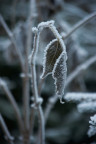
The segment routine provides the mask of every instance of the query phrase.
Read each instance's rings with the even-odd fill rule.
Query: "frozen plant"
[[[61,103],[63,103],[62,97],[64,94],[64,90],[73,79],[81,72],[86,69],[92,64],[96,61],[96,55],[89,59],[84,63],[82,64],[66,78],[67,72],[67,63],[66,65],[67,58],[66,47],[64,41],[66,39],[74,32],[84,24],[96,16],[96,12],[90,15],[83,20],[76,24],[66,35],[62,35],[60,34],[55,26],[55,24],[54,20],[51,20],[46,22],[42,22],[35,27],[33,27],[34,23],[34,19],[35,19],[37,15],[36,8],[36,4],[35,0],[30,0],[30,13],[27,21],[26,42],[24,46],[24,56],[22,53],[19,48],[13,33],[9,28],[5,22],[2,16],[0,14],[0,22],[5,30],[9,38],[11,43],[14,47],[14,51],[16,52],[21,69],[21,73],[20,75],[22,79],[22,87],[23,109],[22,107],[23,113],[23,117],[22,115],[19,107],[12,93],[4,80],[0,78],[0,88],[5,94],[12,106],[14,110],[17,121],[20,134],[18,136],[21,141],[21,143],[26,144],[32,143],[41,144],[45,144],[45,126],[50,112],[52,108],[55,104],[59,97]],[[43,71],[41,77],[41,81],[47,76],[51,73],[56,89],[56,93],[50,98],[49,98],[44,110],[42,106],[43,100],[40,95],[40,93],[38,87],[38,83],[36,67],[36,59],[40,44],[41,43],[40,39],[41,33],[43,33],[45,28],[48,28],[54,36],[54,39],[53,39],[49,42],[45,48],[44,55]],[[7,141],[14,144],[14,136],[11,136],[11,135],[3,118],[1,114],[0,115],[0,126],[1,126],[4,133]],[[35,114],[37,114],[38,120],[38,129],[35,134],[34,132],[35,118]],[[32,103],[30,107],[30,87],[29,82],[31,78],[32,90],[31,88],[32,94]],[[32,35],[33,37],[33,44],[32,41]]]

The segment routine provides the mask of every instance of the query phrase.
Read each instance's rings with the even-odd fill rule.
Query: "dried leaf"
[[[51,41],[47,46],[45,50],[44,60],[43,69],[43,75],[42,73],[41,78],[43,78],[50,74],[51,72],[52,74],[52,71],[56,62],[56,61],[62,52],[62,48],[57,40],[58,39],[55,39]]]
[[[56,93],[59,97],[61,101],[62,97],[62,96],[64,93],[65,84],[66,80],[67,68],[66,64],[67,56],[65,52],[62,52],[58,59],[57,60],[53,70],[52,75],[55,81],[56,89]]]

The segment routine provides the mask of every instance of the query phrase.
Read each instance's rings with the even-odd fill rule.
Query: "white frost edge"
[[[65,96],[65,100],[70,101],[78,102],[83,101],[89,101],[89,102],[93,100],[96,100],[96,93],[80,93],[70,92],[72,93],[67,93]]]
[[[39,23],[38,25],[38,29],[42,28],[49,27],[49,25],[53,25],[55,23],[54,20],[49,20],[51,21],[43,22]]]
[[[47,73],[44,77],[44,75],[46,68],[46,61],[47,51],[52,44],[56,41],[58,40],[56,39],[52,39],[54,40],[50,41],[49,45],[48,43],[44,51],[43,66],[43,72],[41,76],[39,77],[42,79],[46,77],[47,76],[53,72],[51,72]]]
[[[60,35],[58,31],[54,25],[50,25],[49,27],[55,36],[58,40],[64,52],[66,53],[66,47],[63,40],[61,35]]]
[[[90,124],[89,128],[88,133],[87,133],[89,137],[90,137],[96,134],[96,113],[95,115],[90,117],[90,119],[89,124]]]
[[[54,75],[57,65],[59,62],[62,56],[66,54],[64,51],[63,51],[57,60],[55,64],[52,72],[52,76],[55,81],[54,83],[56,87],[56,96],[57,94],[60,99],[60,102],[63,103],[65,102],[62,102],[62,98],[61,95],[58,94],[57,87],[56,82],[57,84],[57,80],[54,76]],[[64,92],[63,93],[64,95]]]

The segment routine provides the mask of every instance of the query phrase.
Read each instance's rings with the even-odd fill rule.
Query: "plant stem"
[[[29,68],[28,59],[29,53],[31,52],[32,38],[32,30],[31,30],[33,23],[33,19],[36,15],[35,0],[30,0],[30,12],[28,20],[28,24],[27,39],[25,53],[25,73],[24,84],[25,82],[24,87],[24,94],[23,92],[24,98],[23,102],[24,104],[24,120],[25,126],[28,131],[29,127],[29,77],[27,76],[29,72]]]
[[[13,144],[14,137],[12,136],[11,135],[4,120],[1,114],[0,115],[0,124],[6,137],[5,137],[7,141],[11,144]]]
[[[38,95],[38,90],[37,86],[36,73],[35,61],[37,52],[38,51],[39,43],[39,37],[40,33],[38,32],[36,32],[35,35],[34,39],[34,43],[33,50],[31,58],[31,66],[32,78],[33,90],[32,88],[34,97],[34,103],[37,108],[37,110],[39,115],[39,119],[40,125],[39,123],[40,137],[40,144],[45,144],[45,127],[44,120],[43,111],[41,105],[41,101],[38,99],[40,99]]]
[[[2,88],[8,99],[12,105],[13,108],[16,115],[17,120],[21,134],[23,133],[23,122],[21,116],[20,111],[16,102],[13,95],[12,94],[5,83],[5,82],[2,81],[4,80],[0,80],[0,87]]]
[[[96,12],[95,12],[91,14],[86,17],[82,20],[77,23],[65,36],[62,36],[63,41],[64,40],[68,38],[78,29],[87,23],[91,20],[96,17]]]

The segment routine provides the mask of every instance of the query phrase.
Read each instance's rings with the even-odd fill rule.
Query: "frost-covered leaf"
[[[52,71],[56,62],[56,61],[62,52],[62,49],[59,43],[56,39],[55,39],[51,41],[47,46],[45,50],[44,61],[43,68],[43,72],[41,76],[41,78],[43,78],[50,74],[51,72],[52,74]]]
[[[66,61],[67,57],[65,52],[62,52],[58,59],[57,60],[53,70],[52,75],[55,81],[56,89],[56,94],[61,98],[59,99],[63,98],[61,97],[64,93],[65,84],[67,71]]]

